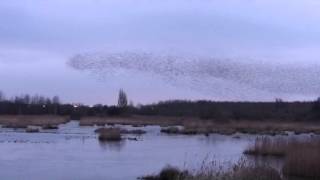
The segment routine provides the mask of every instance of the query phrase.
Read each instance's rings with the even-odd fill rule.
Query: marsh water
[[[112,180],[130,180],[148,174],[156,173],[168,164],[180,167],[194,168],[202,164],[203,161],[214,159],[222,164],[226,164],[237,162],[242,156],[243,150],[257,137],[252,135],[246,135],[240,134],[231,136],[217,135],[213,134],[207,137],[203,135],[190,136],[182,135],[169,135],[160,133],[160,126],[154,126],[138,127],[148,132],[143,135],[125,135],[125,140],[120,142],[108,143],[100,143],[94,131],[98,126],[79,126],[78,121],[72,121],[68,123],[60,125],[58,130],[44,130],[39,133],[27,133],[22,129],[11,129],[1,128],[0,139],[0,175],[1,179],[9,179],[22,180],[26,179],[41,180],[45,179],[52,180],[67,180],[71,179],[78,180],[92,179],[99,180],[105,179]],[[271,160],[274,166],[281,166],[281,161]],[[122,128],[133,129],[135,127],[118,125]],[[135,138],[138,140],[129,140]]]

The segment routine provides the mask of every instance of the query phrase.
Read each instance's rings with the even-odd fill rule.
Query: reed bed
[[[282,138],[278,138],[262,137],[256,139],[254,143],[245,150],[244,154],[263,156],[280,156],[284,158],[283,174],[288,177],[306,177],[314,179],[320,179],[320,140],[316,138],[312,138],[300,140],[293,138],[288,138],[286,139]]]
[[[291,141],[283,138],[259,137],[255,139],[254,143],[249,146],[244,152],[244,154],[250,155],[269,156],[285,156],[289,148],[293,145]]]
[[[311,142],[307,142],[299,144],[299,143],[294,146],[291,147],[287,152],[283,169],[283,174],[287,176],[291,176],[306,177],[310,179],[320,179],[320,141],[318,140]]]

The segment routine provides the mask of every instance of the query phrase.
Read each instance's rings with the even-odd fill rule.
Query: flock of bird
[[[176,85],[183,84],[196,89],[211,91],[227,84],[231,91],[238,91],[237,87],[248,88],[268,92],[278,93],[309,94],[318,94],[320,89],[320,68],[316,65],[310,65],[275,63],[262,63],[262,61],[246,61],[234,59],[223,59],[208,57],[182,56],[170,55],[160,55],[149,53],[123,52],[121,53],[94,53],[78,54],[69,59],[68,65],[77,70],[88,71],[99,76],[105,76],[121,71],[145,73],[149,76],[154,75],[159,76],[171,84]]]

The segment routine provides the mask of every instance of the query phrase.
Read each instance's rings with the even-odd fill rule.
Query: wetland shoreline
[[[80,126],[101,126],[118,124],[127,125],[138,127],[149,125],[158,125],[162,127],[164,133],[173,134],[184,134],[188,135],[197,134],[212,134],[210,133],[230,135],[237,133],[251,134],[272,135],[286,135],[291,132],[291,133],[300,134],[307,133],[320,134],[320,123],[316,122],[300,122],[292,121],[270,120],[256,121],[250,120],[228,120],[223,122],[215,120],[203,120],[199,118],[189,117],[177,117],[155,116],[143,116],[133,115],[131,116],[101,117],[83,117],[79,119]],[[66,116],[42,115],[0,115],[0,124],[2,127],[13,128],[26,128],[29,126],[37,126],[49,129],[54,128],[60,124],[63,124],[70,121],[70,117]],[[181,127],[179,128],[171,128],[173,127]]]

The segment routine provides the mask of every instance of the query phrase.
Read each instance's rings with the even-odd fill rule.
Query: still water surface
[[[58,130],[47,130],[40,133],[26,133],[21,130],[15,130],[2,128],[0,135],[0,178],[7,179],[23,180],[27,179],[40,180],[46,179],[49,180],[85,180],[89,179],[102,180],[133,180],[140,176],[157,172],[165,166],[169,164],[175,166],[191,168],[201,164],[204,159],[214,159],[220,162],[237,162],[241,157],[244,149],[256,136],[240,135],[240,139],[233,136],[213,135],[206,137],[202,135],[193,136],[175,135],[173,136],[160,133],[160,127],[156,126],[152,126],[142,127],[148,133],[140,136],[132,135],[126,135],[126,138],[131,137],[137,137],[138,141],[125,140],[115,143],[100,143],[97,138],[94,131],[97,127],[80,127],[76,121],[72,121],[66,124],[60,125]],[[120,126],[124,128],[132,129],[134,127],[126,126]]]

